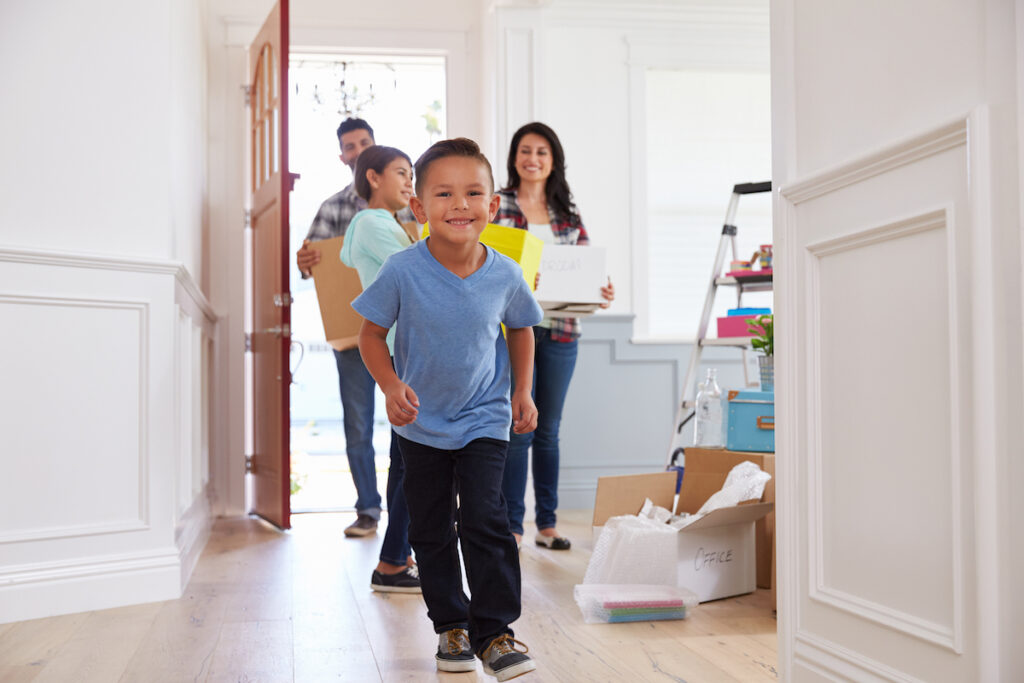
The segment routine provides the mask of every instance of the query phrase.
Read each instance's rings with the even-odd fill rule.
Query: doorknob
[[[273,334],[278,337],[290,336],[290,327],[287,323],[283,325],[275,326],[270,328],[264,329],[263,332],[269,334]]]

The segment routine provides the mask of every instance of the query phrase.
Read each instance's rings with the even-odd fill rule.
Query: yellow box
[[[480,241],[517,262],[522,268],[524,277],[531,291],[533,291],[539,269],[543,247],[543,241],[539,238],[525,230],[492,224],[488,224],[481,234]],[[429,235],[429,223],[424,225],[422,235],[424,239]]]

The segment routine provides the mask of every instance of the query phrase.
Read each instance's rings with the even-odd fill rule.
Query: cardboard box
[[[542,240],[525,230],[492,224],[488,224],[481,234],[480,241],[517,262],[522,267],[524,278],[532,291],[534,287],[542,256],[545,246]],[[423,225],[422,238],[429,237],[429,223]]]
[[[535,294],[538,301],[547,314],[552,317],[577,317],[592,313],[605,301],[600,293],[601,287],[607,285],[606,253],[604,248],[586,246],[547,244],[544,248],[540,263],[540,279]]]
[[[696,512],[711,495],[722,488],[730,469],[745,461],[751,461],[773,477],[766,485],[761,503],[775,503],[775,453],[738,452],[721,449],[704,449],[692,447],[684,449],[685,464],[683,482],[675,512]],[[768,588],[772,586],[775,517],[773,511],[757,522],[755,527],[757,578],[757,587]]]
[[[339,254],[343,243],[343,236],[310,243],[309,247],[321,252],[321,259],[311,270],[315,286],[327,343],[339,351],[356,347],[358,343],[358,335],[363,319],[351,306],[351,302],[363,291],[357,271],[341,262]]]
[[[679,531],[677,549],[677,585],[690,589],[697,594],[701,602],[752,592],[756,587],[755,522],[773,510],[773,503],[753,503],[718,509]],[[596,536],[609,517],[624,514],[637,514],[647,497],[660,506],[672,509],[676,479],[675,471],[637,475],[625,475],[599,478],[593,521]],[[707,479],[699,476],[691,478],[688,461],[679,500],[692,504],[700,494],[692,487],[707,484]],[[701,501],[697,508],[710,496],[710,491]]]

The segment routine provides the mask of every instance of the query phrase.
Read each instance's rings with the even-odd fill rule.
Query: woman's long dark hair
[[[570,189],[565,177],[565,167],[564,152],[558,137],[550,127],[540,122],[531,122],[519,128],[513,136],[507,161],[508,183],[504,190],[516,190],[520,185],[521,179],[515,167],[519,144],[524,136],[532,133],[545,138],[551,148],[552,156],[552,169],[545,185],[546,202],[556,214],[565,220],[577,214]]]

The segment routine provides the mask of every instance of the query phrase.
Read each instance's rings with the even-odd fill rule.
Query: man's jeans
[[[503,493],[507,501],[510,528],[514,533],[522,534],[525,511],[525,497],[530,449],[532,444],[532,468],[536,507],[535,523],[538,529],[555,528],[558,503],[558,487],[560,452],[559,447],[559,431],[563,407],[577,358],[578,342],[557,342],[550,339],[550,330],[535,326],[535,364],[533,386],[533,396],[538,412],[538,424],[535,431],[527,434],[510,433],[510,442],[503,483]]]
[[[455,628],[467,628],[474,652],[479,653],[496,637],[513,631],[508,626],[521,616],[521,580],[518,549],[509,528],[501,487],[507,442],[487,438],[475,439],[459,450],[440,450],[399,437],[398,441],[405,466],[405,492],[409,510],[409,537],[418,562],[423,598],[437,634]],[[472,600],[463,593],[459,549],[460,543]]]
[[[381,519],[381,497],[378,491],[373,443],[374,390],[375,382],[363,363],[358,347],[341,351],[334,350],[339,378],[347,456],[357,494],[355,506],[357,513],[369,516],[376,520]]]

